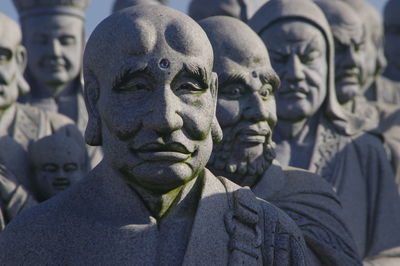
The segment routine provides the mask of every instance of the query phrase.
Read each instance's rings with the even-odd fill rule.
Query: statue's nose
[[[151,129],[155,131],[160,135],[167,135],[183,127],[183,120],[181,116],[181,105],[180,100],[172,91],[170,87],[166,87],[161,91],[163,92],[158,94],[152,103],[153,105],[153,110],[150,116],[144,123]]]

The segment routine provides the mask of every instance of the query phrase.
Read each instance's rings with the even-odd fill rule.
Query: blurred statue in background
[[[72,121],[66,117],[55,113],[48,113],[38,108],[17,103],[18,96],[29,91],[29,87],[24,78],[23,73],[25,69],[27,57],[25,48],[21,44],[21,32],[19,27],[13,20],[0,13],[0,162],[11,172],[15,175],[19,182],[29,189],[29,177],[27,150],[30,142],[51,134],[67,124],[72,124]]]
[[[167,4],[168,0],[115,0],[112,10],[112,12],[116,12],[120,10],[125,8],[130,7],[137,5],[148,4]]]
[[[189,6],[189,10],[188,12],[191,17],[197,21],[208,17],[221,15],[233,17],[241,20],[247,22],[258,9],[269,0],[192,0]]]
[[[388,103],[400,105],[400,34],[400,1],[396,0],[389,0],[386,5],[384,11],[384,21],[385,43],[385,53],[388,63],[388,64],[382,77],[382,81],[380,85],[385,92],[381,100],[382,101]]]
[[[83,134],[86,128],[88,118],[83,96],[82,71],[82,58],[85,41],[84,29],[85,25],[85,12],[90,0],[12,0],[18,12],[23,34],[23,43],[27,50],[28,62],[25,76],[31,87],[30,94],[20,100],[45,110],[62,114],[68,117],[74,121]],[[88,147],[88,151],[92,167],[101,160],[101,150]]]
[[[84,140],[80,132],[76,132],[69,130],[56,133],[38,140],[30,144],[29,149],[29,156],[32,178],[31,176],[33,190],[36,198],[39,202],[46,200],[65,190],[83,178],[87,173],[89,168],[88,163],[87,153]]]
[[[278,121],[272,137],[277,145],[277,159],[282,164],[307,169],[320,175],[333,186],[342,203],[345,219],[354,238],[360,255],[364,259],[379,256],[383,252],[400,246],[400,232],[397,228],[400,223],[400,202],[391,167],[381,141],[375,136],[364,132],[374,126],[360,114],[353,114],[341,106],[336,96],[335,75],[334,41],[329,24],[321,10],[310,0],[274,0],[263,6],[249,22],[253,28],[261,37],[269,49],[272,65],[280,77],[282,84],[276,95]]]

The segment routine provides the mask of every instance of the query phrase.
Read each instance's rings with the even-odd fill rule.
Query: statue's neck
[[[388,65],[385,70],[384,75],[386,77],[392,80],[396,81],[400,81],[400,69],[392,64],[388,64]]]
[[[199,199],[201,189],[201,185],[204,175],[202,174],[187,183],[172,190],[164,193],[155,193],[137,185],[131,184],[130,185],[141,198],[148,209],[152,216],[159,220],[161,219],[175,207],[181,204],[185,198],[185,202],[182,204],[188,204],[192,206],[186,207],[181,208],[184,209],[192,209]]]
[[[278,122],[274,130],[274,140],[277,142],[283,141],[285,140],[290,142],[294,141],[298,143],[305,143],[307,139],[308,139],[310,135],[315,135],[316,130],[318,125],[319,115],[315,114],[310,118],[297,121],[293,121],[278,119]]]
[[[30,75],[28,75],[29,79],[29,80],[33,80],[34,87],[32,91],[32,94],[40,98],[56,98],[70,94],[73,89],[74,86],[77,79],[77,78],[74,79],[70,82],[59,84],[50,85],[45,83],[42,83],[38,81]]]

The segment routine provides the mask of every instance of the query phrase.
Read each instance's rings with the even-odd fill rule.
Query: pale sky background
[[[111,7],[114,1],[115,0],[91,0],[91,3],[88,8],[87,13],[87,25],[86,23],[87,32],[90,34],[97,24],[106,17],[110,14]],[[0,0],[0,12],[4,13],[9,16],[16,20],[18,19],[17,15],[12,3],[12,0]],[[170,6],[175,8],[183,12],[186,12],[190,0],[170,0]],[[382,11],[383,7],[387,0],[369,0],[378,10]]]

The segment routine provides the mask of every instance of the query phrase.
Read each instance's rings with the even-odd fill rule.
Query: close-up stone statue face
[[[400,11],[400,2],[395,0],[389,0],[385,8],[384,15],[385,39],[385,52],[389,65],[399,71],[400,71],[400,21],[399,13]],[[400,80],[400,77],[397,77],[396,80]]]
[[[22,79],[22,74],[25,68],[26,62],[26,49],[20,44],[21,36],[19,26],[13,21],[11,19],[0,13],[0,112],[16,102],[19,95]]]
[[[294,121],[299,121],[311,117],[319,110],[325,99],[327,92],[327,65],[326,46],[324,38],[320,30],[308,23],[303,22],[290,19],[286,19],[278,22],[267,28],[260,36],[266,44],[268,48],[273,68],[281,79],[281,88],[276,92],[277,112],[279,119]]]
[[[85,135],[90,144],[98,144],[102,141],[106,163],[124,176],[128,183],[140,186],[151,191],[165,192],[182,185],[198,175],[208,161],[212,148],[212,131],[218,131],[218,125],[215,118],[215,111],[217,87],[217,77],[212,71],[213,54],[211,46],[205,34],[197,24],[182,15],[183,22],[175,19],[169,13],[158,21],[142,19],[152,16],[152,10],[158,6],[141,7],[140,13],[130,8],[120,12],[117,16],[110,16],[99,25],[88,41],[84,59],[84,69],[89,116],[89,125]],[[111,60],[98,55],[110,53],[114,54]],[[115,27],[121,27],[115,32]]]
[[[53,91],[48,91],[52,95],[57,95],[63,89],[62,85],[71,83],[80,74],[83,49],[83,33],[84,23],[82,19],[74,16],[59,14],[53,15],[32,16],[23,20],[22,26],[24,39],[23,42],[28,51],[28,69],[33,78],[40,84],[44,85]]]
[[[56,134],[41,139],[33,143],[29,148],[29,154],[34,176],[32,179],[34,180],[34,185],[38,194],[37,196],[39,200],[43,200],[48,199],[66,189],[77,182],[85,176],[86,172],[86,167],[85,146],[80,144],[71,137],[64,136],[60,134]]]
[[[273,95],[279,86],[279,79],[272,68],[268,56],[268,52],[259,37],[243,23],[235,19],[227,17],[214,17],[199,22],[206,32],[213,46],[215,54],[214,70],[219,75],[219,83],[217,107],[217,117],[223,131],[224,139],[214,147],[213,158],[210,162],[210,167],[215,171],[221,170],[223,175],[230,174],[229,178],[242,186],[245,178],[249,180],[249,176],[259,176],[268,168],[274,157],[274,153],[271,141],[272,132],[277,120],[275,99]]]
[[[354,99],[355,96],[361,93],[361,85],[363,81],[362,70],[365,64],[366,51],[366,35],[364,26],[362,21],[357,14],[350,6],[345,3],[338,1],[317,1],[317,3],[321,8],[325,14],[330,25],[334,39],[335,49],[335,75],[336,95],[340,104],[344,104],[349,102]],[[376,57],[374,57],[373,62],[376,62]]]

